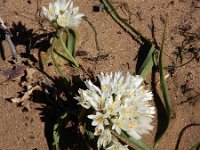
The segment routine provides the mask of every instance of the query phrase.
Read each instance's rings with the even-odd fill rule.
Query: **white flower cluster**
[[[128,150],[127,146],[121,145],[117,140],[111,133],[111,130],[115,130],[120,136],[122,130],[130,136],[136,139],[141,139],[141,135],[148,133],[154,128],[151,124],[155,113],[155,108],[149,104],[149,100],[153,99],[152,93],[144,89],[144,88],[141,84],[143,80],[139,75],[133,76],[128,73],[123,77],[121,72],[117,72],[114,74],[106,74],[102,73],[98,76],[100,83],[100,88],[96,86],[89,80],[85,81],[85,83],[88,89],[86,90],[79,89],[80,96],[76,96],[75,99],[78,100],[80,105],[87,109],[92,107],[96,112],[96,114],[88,115],[88,119],[92,119],[92,125],[95,126],[95,131],[94,135],[99,136],[97,146],[99,150],[102,147],[108,150],[113,150],[120,147],[120,150]]]
[[[71,2],[71,0],[67,2],[64,0],[58,0],[54,3],[49,3],[49,9],[43,6],[42,9],[42,11],[45,17],[52,23],[54,22],[61,27],[66,28],[72,28],[78,26],[81,20],[81,18],[85,15],[81,13],[80,14],[78,13],[79,7],[73,7],[73,2]]]

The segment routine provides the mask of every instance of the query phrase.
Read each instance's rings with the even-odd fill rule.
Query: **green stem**
[[[165,67],[163,68],[166,69],[177,68],[182,67],[188,64],[194,60],[196,58],[194,57],[190,59],[190,60],[183,64],[171,66]]]
[[[72,53],[71,55],[65,44],[60,33],[61,33],[59,30],[58,35],[60,40],[63,48],[67,54],[68,56],[68,60],[72,62],[76,67],[79,67],[79,65],[77,61],[76,61],[72,55]]]
[[[100,51],[100,47],[98,41],[97,32],[94,26],[87,18],[88,17],[83,17],[83,20],[87,22],[88,24],[92,29],[94,33],[95,37],[95,41],[97,50]]]

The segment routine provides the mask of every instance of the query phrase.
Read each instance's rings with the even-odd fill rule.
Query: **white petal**
[[[68,14],[61,14],[63,15],[59,15],[57,19],[57,22],[59,26],[63,27],[67,27],[68,20],[67,15]]]
[[[132,137],[138,140],[142,138],[141,137],[136,131],[132,130],[133,131],[126,131],[127,133],[128,134]]]
[[[100,135],[98,139],[97,144],[98,149],[99,149],[103,146],[104,149],[111,141],[112,139],[112,137],[111,133],[109,129],[105,129],[107,130],[103,130],[105,131]]]
[[[70,9],[74,8],[73,7],[73,2],[71,2],[69,8]]]
[[[48,11],[48,9],[46,7],[42,6],[42,11],[43,15],[47,17]]]
[[[81,13],[81,14],[74,15],[76,16],[73,18],[80,19],[84,16],[85,16],[85,15]]]
[[[85,81],[85,84],[89,90],[96,92],[98,92],[98,94],[101,94],[102,93],[100,89],[96,86],[89,80]]]

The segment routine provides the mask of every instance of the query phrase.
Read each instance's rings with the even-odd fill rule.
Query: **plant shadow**
[[[2,44],[2,43],[5,39],[5,31],[4,30],[0,28],[0,53],[2,60],[5,60],[5,50]]]
[[[34,63],[38,63],[41,70],[43,70],[43,64],[41,56],[42,51],[43,52],[47,52],[47,51],[50,47],[50,40],[54,33],[55,32],[49,32],[45,31],[41,28],[40,30],[40,28],[36,31],[32,30],[34,29],[29,29],[20,21],[17,23],[13,22],[11,27],[10,29],[11,39],[15,46],[16,48],[18,45],[22,45],[25,47],[25,51],[20,51],[20,56],[29,60]],[[5,40],[4,34],[2,30],[0,30],[0,51],[2,59],[5,60],[5,50],[2,45],[2,41]],[[33,54],[33,52],[36,48],[37,50],[37,59]]]
[[[20,55],[25,58],[27,58],[36,64],[37,60],[32,54],[32,50],[34,49],[38,49],[38,62],[41,69],[43,69],[42,59],[41,56],[41,52],[47,52],[47,51],[50,47],[50,40],[54,32],[52,32],[48,33],[41,29],[39,29],[37,30],[43,33],[38,33],[34,31],[32,30],[34,29],[27,29],[27,27],[23,24],[20,22],[17,23],[13,22],[12,26],[10,29],[10,31],[12,35],[12,39],[15,45],[24,45],[25,47],[25,52],[22,52]]]
[[[154,96],[154,100],[155,106],[157,110],[157,127],[155,139],[154,141],[157,141],[162,135],[166,130],[168,126],[168,115],[167,115],[165,107],[161,99],[161,97],[160,97],[156,88],[156,78],[155,80],[156,74],[156,69],[154,66],[152,69],[152,74],[151,78],[152,80],[151,82],[152,92]]]
[[[23,45],[25,50],[19,53],[21,57],[30,60],[27,62],[25,62],[25,66],[30,66],[29,62],[33,62],[35,64],[39,63],[39,68],[35,68],[48,78],[48,81],[44,80],[38,82],[42,89],[43,90],[37,90],[33,91],[33,98],[32,102],[41,104],[39,108],[36,108],[36,110],[40,111],[41,121],[44,122],[45,127],[44,132],[47,143],[49,149],[55,149],[53,143],[54,141],[53,136],[54,126],[56,122],[62,113],[68,111],[68,110],[72,111],[81,107],[77,105],[77,100],[74,100],[74,96],[78,94],[77,92],[79,88],[86,89],[85,85],[82,79],[78,76],[72,76],[72,80],[68,81],[60,77],[53,78],[43,70],[43,64],[41,54],[41,52],[46,52],[50,47],[50,40],[55,32],[47,33],[44,31],[40,31],[44,34],[40,34],[32,29],[28,29],[21,21],[17,23],[13,22],[9,32],[12,34],[12,40],[15,46]],[[77,118],[72,115],[68,115],[67,118],[60,128],[62,130],[60,133],[60,149],[77,149],[77,144],[80,144],[80,141],[83,141],[78,129],[78,122]],[[0,37],[0,49],[2,59],[6,59],[4,53],[5,52],[2,45],[2,41],[4,40],[3,33]],[[33,49],[37,49],[38,59],[33,54]]]
[[[80,78],[79,76],[73,76],[71,81],[63,81],[63,78],[55,78],[52,83],[51,85],[44,83],[42,83],[42,91],[35,91],[34,93],[33,102],[37,103],[41,103],[44,104],[42,108],[38,108],[37,110],[41,111],[40,116],[41,114],[41,121],[44,122],[45,126],[45,135],[48,145],[49,149],[55,149],[54,145],[52,145],[54,141],[53,136],[54,126],[60,115],[61,114],[67,111],[71,111],[76,110],[80,108],[81,107],[77,105],[77,102],[73,97],[78,94],[77,92],[79,88],[85,89],[86,88],[84,83]],[[60,149],[76,149],[78,141],[80,144],[81,137],[78,128],[78,122],[77,118],[70,114],[69,113],[67,117],[64,121],[61,126],[59,130],[60,135]]]

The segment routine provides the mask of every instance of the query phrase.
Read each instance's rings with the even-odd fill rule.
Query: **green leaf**
[[[129,140],[133,143],[139,148],[142,150],[149,150],[151,149],[147,146],[146,142],[145,144],[142,140],[137,140],[133,138],[129,137]]]
[[[154,60],[155,62],[154,58],[153,54],[154,55],[156,50],[155,45],[151,43],[151,47],[148,54],[147,55],[146,59],[145,60],[141,66],[137,74],[138,74],[144,78],[142,79],[145,79],[149,72],[150,71],[151,71],[154,64]]]
[[[70,29],[68,29],[68,34],[67,43],[67,47],[72,56],[75,57],[75,53],[76,39],[76,34],[74,30]]]
[[[53,138],[54,142],[53,143],[53,147],[57,150],[59,150],[59,146],[60,136],[61,128],[63,124],[63,123],[65,120],[68,114],[69,113],[65,112],[61,114],[58,118],[54,125],[53,132]]]
[[[163,50],[165,38],[166,30],[166,23],[165,25],[162,41],[161,48],[160,50],[159,63],[160,79],[162,93],[164,98],[165,105],[167,114],[168,114],[168,119],[170,119],[171,115],[171,105],[170,98],[168,94],[166,84],[165,82],[163,62]]]
[[[135,138],[129,137],[126,133],[122,131],[121,134],[122,135],[118,135],[116,132],[112,132],[114,135],[115,136],[130,146],[133,147],[132,144],[133,144],[139,148],[139,149],[144,150],[150,150],[150,149],[146,143],[141,140],[136,140]]]
[[[72,54],[68,49],[66,46],[66,45],[62,37],[61,32],[62,31],[58,32],[60,42],[61,42],[62,47],[67,55],[67,57],[66,55],[67,59],[75,65],[75,67],[79,67],[79,65],[77,61],[75,59]],[[71,49],[73,46],[72,44]]]
[[[160,79],[161,89],[164,100],[166,113],[167,113],[167,126],[165,130],[160,135],[156,140],[155,138],[154,147],[155,149],[167,131],[170,125],[171,117],[171,105],[170,98],[168,94],[166,85],[165,80],[164,74],[163,59],[163,51],[164,43],[165,39],[166,29],[167,24],[165,22],[165,25],[163,35],[161,47],[160,52],[159,61],[159,65]]]
[[[58,40],[59,39],[55,36],[54,38],[53,36],[53,39],[51,47],[51,56],[54,64],[59,73],[63,79],[65,78],[63,73],[62,70],[61,70],[56,58],[56,54],[54,50],[55,50],[55,47]]]

